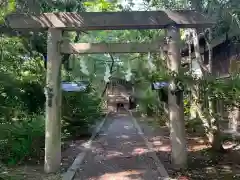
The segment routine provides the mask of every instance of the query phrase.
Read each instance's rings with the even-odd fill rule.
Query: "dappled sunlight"
[[[156,142],[160,141],[164,143],[166,143],[170,140],[169,137],[159,136],[154,136],[149,138],[149,142],[153,143]]]
[[[187,139],[188,151],[192,152],[191,151],[195,152],[193,151],[198,151],[202,150],[207,149],[211,146],[205,142],[207,141],[204,140],[204,138],[198,137],[191,137],[193,138],[189,138]]]
[[[114,114],[114,118],[128,117],[130,115],[126,113],[125,110],[120,110],[120,112],[119,110],[115,116]]]
[[[124,155],[122,152],[116,151],[108,151],[106,156],[107,160],[109,158],[118,157]]]
[[[131,123],[127,123],[124,118],[120,118],[116,121],[112,125],[107,136],[100,138],[98,142],[94,143],[95,147],[95,155],[91,155],[93,160],[92,166],[86,165],[83,171],[89,171],[85,179],[101,180],[116,179],[122,180],[139,179],[146,176],[146,172],[141,170],[146,168],[145,163],[152,164],[152,160],[151,153],[156,153],[156,154],[167,170],[172,168],[170,155],[171,153],[171,144],[169,135],[167,131],[158,131],[158,135],[154,134],[149,134],[147,128],[144,128],[145,132],[144,134],[153,147],[153,148],[148,149],[144,143],[135,132],[134,128],[131,130]],[[209,153],[208,150],[209,147],[204,138],[192,135],[193,136],[188,135],[187,140],[188,153],[190,162],[188,163],[191,167],[185,172],[188,174],[182,174],[180,173],[178,177],[184,177],[192,179],[210,176],[218,179],[220,173],[222,177],[227,177],[231,178],[236,171],[233,166],[223,162],[222,165],[214,163],[214,157],[212,161],[211,156],[205,154],[205,152]],[[99,172],[90,172],[96,167],[99,168]],[[133,162],[138,161],[140,162],[137,164]],[[132,168],[136,170],[131,171]],[[87,163],[90,163],[88,159]],[[152,167],[156,167],[149,165]]]
[[[188,147],[188,151],[191,151],[189,152],[194,151],[192,152],[197,151],[198,151],[206,149],[207,149],[211,146],[209,146],[205,144],[196,144],[194,145],[189,145]]]
[[[72,147],[76,147],[76,144],[74,143],[72,143],[68,146]]]
[[[163,142],[161,141],[155,141],[154,140],[153,145],[158,146],[163,145]]]
[[[170,137],[164,136],[155,136],[153,137],[149,137],[149,142],[151,142],[153,146],[153,150],[157,152],[160,151],[166,152],[170,152],[171,150]],[[197,151],[202,150],[210,147],[209,146],[208,144],[207,144],[205,139],[201,137],[191,137],[187,138],[187,144],[188,150],[189,152],[193,151]]]
[[[121,139],[119,138],[125,139],[129,139],[130,137],[126,135],[122,135],[120,136],[116,136],[117,139]]]
[[[123,145],[133,145],[133,143],[131,142],[124,142]]]
[[[171,146],[169,145],[165,145],[161,146],[153,149],[158,152],[158,151],[167,152],[171,152]]]
[[[163,152],[170,152],[171,150],[170,142],[169,137],[157,136],[153,136],[155,137],[151,137],[149,141],[153,146],[153,150],[156,152],[162,151]]]
[[[8,35],[2,32],[3,36],[2,41],[6,41],[1,46],[2,63],[1,70],[13,76],[14,82],[9,82],[3,76],[4,84],[2,91],[2,101],[0,114],[5,116],[4,120],[10,124],[18,119],[24,122],[23,126],[9,126],[9,133],[2,132],[3,143],[1,145],[1,162],[14,165],[37,163],[42,163],[45,156],[45,172],[52,173],[62,173],[62,168],[71,164],[67,171],[68,179],[80,180],[145,180],[170,179],[168,174],[175,173],[176,169],[171,172],[173,166],[178,166],[183,169],[187,165],[199,173],[216,174],[216,179],[221,179],[218,175],[222,173],[233,174],[234,170],[233,160],[229,163],[229,154],[220,152],[216,154],[209,150],[209,146],[202,138],[187,138],[184,132],[184,124],[188,117],[189,104],[196,100],[203,110],[209,109],[210,115],[215,115],[211,110],[212,102],[219,99],[228,107],[234,102],[237,106],[239,101],[226,95],[216,96],[224,92],[208,93],[213,88],[220,90],[210,73],[222,75],[217,65],[210,66],[218,53],[215,48],[217,43],[211,45],[210,40],[218,40],[218,35],[225,34],[215,30],[212,35],[212,26],[215,26],[218,19],[224,21],[216,30],[223,29],[223,24],[229,26],[229,32],[233,27],[229,25],[239,24],[238,12],[230,12],[231,20],[221,17],[220,9],[227,5],[231,11],[238,0],[230,3],[224,1],[212,7],[210,2],[192,4],[181,1],[165,1],[144,4],[143,11],[133,11],[132,1],[127,2],[125,7],[119,2],[114,1],[82,2],[74,0],[61,3],[54,1],[50,3],[40,3],[37,9],[47,13],[28,12],[22,13],[27,5],[19,2],[15,3],[17,13],[4,12],[0,15],[4,25],[3,31],[14,30],[16,35],[8,39]],[[186,55],[181,52],[188,47],[189,59],[203,59],[204,67],[208,61],[210,75],[200,81],[194,78],[191,73],[187,74],[183,68],[182,58],[187,59]],[[59,83],[65,79],[74,81],[83,80],[90,83],[86,91],[81,93],[62,93]],[[140,127],[136,119],[132,117],[132,108],[154,118],[153,128]],[[23,179],[29,180],[38,179],[66,179],[61,177],[55,178],[45,176],[42,165],[40,170],[32,166],[28,178],[25,174],[26,169],[19,170]],[[158,79],[172,82],[167,90],[168,94],[162,93],[151,87],[152,82]],[[184,42],[180,37],[187,28],[200,29],[210,28],[201,34],[193,32]],[[67,139],[83,138],[85,143],[73,143],[68,146],[69,150],[65,151],[61,142]],[[197,91],[210,97],[208,109],[204,98],[190,98],[189,91]],[[112,78],[125,78],[127,86],[118,87],[113,91]],[[42,124],[32,124],[31,116],[38,116],[47,115]],[[106,126],[104,114],[110,111],[118,113],[111,117],[111,123]],[[160,123],[168,124],[171,132],[170,139],[168,134],[160,127]],[[154,65],[151,61],[151,53],[154,59],[161,59],[167,62]],[[207,9],[209,13],[205,15],[190,9]],[[23,61],[34,60],[31,68]],[[84,60],[76,54],[89,54]],[[187,156],[195,160],[192,164],[187,162]],[[28,88],[35,84],[27,81],[36,82],[37,88]],[[149,60],[147,65],[145,53],[149,53]],[[169,7],[169,10],[159,10],[160,7]],[[208,60],[203,58],[208,49]],[[110,86],[115,96],[109,95]],[[167,120],[163,114],[168,114],[171,120]],[[104,55],[90,56],[99,52]],[[228,41],[236,39],[234,34]],[[189,9],[191,10],[170,10],[172,9]],[[121,82],[116,79],[115,86]],[[141,43],[146,38],[148,43]],[[190,56],[195,51],[196,57]],[[79,43],[83,41],[96,43]],[[215,18],[214,22],[209,15]],[[191,167],[194,162],[196,167]],[[208,175],[203,178],[208,180]],[[125,30],[123,33],[117,30]],[[199,35],[200,39],[194,37]],[[211,117],[208,119],[219,119]],[[66,86],[61,87],[66,90]],[[212,127],[214,137],[215,132]]]
[[[203,137],[191,137],[186,139],[191,140],[193,140],[199,143],[204,143],[205,141]]]
[[[152,142],[156,141],[160,141],[164,138],[161,136],[153,136],[155,137],[151,137],[150,140]]]
[[[93,148],[90,150],[94,153],[101,153],[105,151],[101,148]]]
[[[140,179],[146,176],[146,172],[141,170],[144,169],[150,164],[151,169],[151,173],[154,173],[151,167],[155,168],[154,162],[150,153],[155,153],[167,170],[172,168],[170,155],[171,153],[171,144],[168,132],[159,130],[157,135],[155,134],[150,134],[147,128],[143,128],[145,136],[152,145],[152,148],[148,149],[142,138],[135,132],[135,128],[133,128],[131,123],[127,122],[125,118],[118,117],[118,121],[114,121],[108,131],[107,136],[101,137],[93,143],[94,148],[92,148],[93,152],[87,160],[82,172],[88,171],[83,179],[103,180],[114,179],[124,180],[133,179]],[[190,162],[189,163],[191,167],[188,171],[186,176],[184,175],[180,177],[205,177],[209,175],[218,178],[217,174],[224,174],[224,177],[227,176],[231,177],[234,171],[231,166],[225,163],[221,165],[215,163],[211,160],[208,161],[211,157],[205,154],[205,153],[209,147],[204,138],[192,135],[193,136],[188,135],[187,140],[188,153]],[[99,168],[97,172],[92,172],[92,169],[96,169]],[[134,168],[134,171],[128,170]],[[89,165],[90,161],[92,165]]]
[[[123,129],[127,129],[128,130],[133,128],[133,125],[127,125],[123,127],[125,128]]]
[[[216,179],[222,179],[226,180],[235,179],[239,179],[239,170],[236,170],[234,166],[226,165],[209,165],[205,166],[207,167],[201,168],[201,171],[196,169],[189,172],[190,173],[195,175],[191,177],[199,178],[201,177],[205,179],[204,177],[210,177]]]
[[[150,151],[148,150],[150,149],[144,148],[136,148],[132,151],[132,155],[139,155],[144,154]]]
[[[104,173],[106,174],[99,176],[101,177],[93,177],[88,179],[91,180],[129,180],[136,179],[131,177],[132,176],[137,176],[139,177],[142,173],[143,175],[144,171],[130,170],[126,171],[125,171],[113,173]],[[138,179],[140,178],[135,178]]]
[[[206,169],[205,167],[205,172],[210,174],[214,174],[217,173],[217,169],[214,167],[207,167]]]
[[[198,141],[190,140],[192,141],[188,141],[187,144],[188,151],[197,151],[202,150],[208,148],[209,148],[209,144],[208,146],[204,141]],[[171,148],[170,141],[153,141],[152,143],[154,147],[154,151],[158,151],[169,152],[171,151]]]
[[[231,166],[225,165],[221,165],[223,166],[220,166],[223,171],[227,172],[231,172],[232,171],[231,168],[232,170]]]
[[[42,164],[38,165],[35,165],[21,166],[10,168],[7,170],[9,171],[5,173],[7,174],[5,175],[11,174],[12,176],[12,178],[10,178],[11,179],[23,179],[23,178],[27,180],[43,180],[41,179],[48,180],[54,180],[61,179],[61,175],[58,173],[49,173],[51,174],[44,173],[43,169]],[[8,176],[6,176],[6,179],[9,179]]]
[[[152,153],[152,149],[149,149],[141,136],[137,133],[136,129],[133,125],[129,118],[121,118],[121,115],[116,122],[116,119],[108,129],[108,135],[103,137],[99,137],[98,141],[94,141],[92,151],[85,159],[78,176],[81,179],[94,179],[98,180],[117,179],[121,180],[140,179],[150,179],[158,177],[157,171],[155,170],[156,166],[154,160],[150,154]],[[155,144],[161,144],[158,138]],[[93,171],[93,169],[97,169],[97,171]]]

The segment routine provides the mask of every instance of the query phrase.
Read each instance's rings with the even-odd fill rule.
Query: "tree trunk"
[[[221,135],[219,127],[219,123],[216,119],[216,114],[214,101],[208,97],[208,107],[204,106],[203,100],[209,95],[203,94],[202,96],[200,93],[200,89],[199,85],[194,85],[193,91],[193,99],[194,107],[197,111],[197,115],[198,115],[202,122],[207,136],[209,141],[212,145],[212,148],[216,150],[220,150],[222,149],[221,140]],[[202,60],[200,55],[200,51],[199,42],[197,34],[197,30],[193,30],[193,41],[196,59],[197,63],[198,63],[201,69],[202,74],[198,77],[202,79],[204,78],[208,78],[211,73],[212,75],[212,50],[210,42],[207,42],[208,47],[209,51],[209,68],[207,68],[203,65]],[[205,112],[209,115],[206,116],[203,110],[204,109],[209,109]],[[209,36],[211,36],[211,33],[209,29]],[[211,40],[211,37],[208,39]]]
[[[200,88],[199,84],[194,84],[191,89],[192,96],[192,100],[190,110],[191,115],[190,118],[196,118],[197,116],[202,119],[204,125],[206,128],[207,121],[205,120],[203,120],[203,115],[204,113],[202,112],[203,106],[203,104],[201,100],[200,102],[201,98]],[[195,57],[196,63],[200,66],[199,62],[201,61],[201,56],[200,52],[199,41],[197,32],[198,31],[193,29],[192,32],[193,43],[194,47]],[[198,78],[201,79],[203,78],[203,72],[202,68],[200,68],[201,72],[202,73],[198,75]],[[192,68],[192,65],[191,66]]]
[[[210,130],[208,134],[209,138],[209,142],[210,142],[212,146],[212,150],[213,149],[217,151],[221,151],[223,149],[221,139],[221,134],[219,124],[219,119],[216,118],[215,105],[216,105],[214,101],[215,100],[209,99],[209,104],[210,120]]]
[[[229,121],[229,129],[233,132],[237,132],[238,130],[238,126],[240,119],[240,111],[239,107],[234,106],[232,109],[231,113],[230,113],[231,115]]]
[[[168,94],[169,98],[168,97],[169,111],[170,128],[171,148],[172,146],[171,154],[172,162],[176,168],[185,168],[187,163],[187,150],[186,146],[185,125],[184,121],[183,98],[183,94],[182,92],[172,93],[172,91],[176,90],[176,82],[174,76],[170,82]],[[168,67],[170,71],[176,73],[177,76],[178,74],[181,60],[179,42],[180,42],[180,34],[179,29],[173,26],[168,26],[170,27],[166,30],[168,31],[167,36],[169,40],[168,45]]]
[[[190,108],[190,119],[194,119],[197,118],[198,114],[198,112],[197,111],[202,109],[202,105],[203,104],[199,103],[200,98],[199,95],[200,95],[199,90],[199,86],[197,85],[193,85],[191,89],[191,96],[192,96]],[[193,29],[192,32],[193,38],[193,42],[195,54],[195,56],[198,63],[201,59],[201,57],[199,43],[198,35],[199,29]],[[201,0],[191,0],[191,9],[193,9],[199,12],[201,12],[202,7],[201,6]],[[193,67],[192,60],[191,61],[191,68]],[[188,51],[191,52],[191,51],[192,50]],[[202,78],[201,76],[200,78]],[[198,108],[199,107],[201,108]]]
[[[216,114],[216,110],[215,106],[216,104],[214,100],[209,98],[209,106],[210,118],[210,122],[211,126],[209,134],[210,134],[211,137],[212,138],[208,140],[211,142],[212,148],[213,149],[217,151],[219,151],[223,149],[221,139],[221,134],[219,122],[219,119],[217,119]],[[206,40],[209,52],[209,73],[211,76],[212,72],[212,45],[211,47],[212,33],[210,28],[209,31],[209,42],[207,41]]]

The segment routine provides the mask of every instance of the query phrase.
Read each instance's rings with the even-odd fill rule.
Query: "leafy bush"
[[[39,113],[43,112],[44,108],[45,100],[45,96],[44,94],[42,85],[36,82],[27,82],[18,80],[13,77],[9,74],[5,72],[0,72],[0,84],[1,82],[0,91],[0,117],[2,120],[10,122],[12,119],[22,115],[22,112],[30,114]]]
[[[8,164],[17,164],[27,159],[35,158],[38,160],[43,157],[44,141],[45,137],[44,118],[40,116],[45,112],[45,98],[44,91],[45,77],[44,64],[42,60],[42,56],[30,49],[31,53],[29,53],[29,48],[24,39],[17,37],[11,37],[3,36],[0,40],[0,58],[1,62],[0,71],[0,162]],[[95,124],[101,115],[101,100],[90,87],[87,92],[75,93],[63,93],[62,116],[63,114],[63,133],[67,132],[72,135],[82,135],[90,127]]]
[[[91,88],[86,92],[63,92],[62,116],[63,118],[63,131],[67,134],[74,136],[89,135],[89,128],[97,123],[95,122],[98,121],[102,114],[101,109],[101,100]]]
[[[19,120],[3,121],[0,125],[0,161],[1,161],[10,165],[21,163],[22,161],[27,160],[34,158],[39,159],[44,156],[42,154],[44,147],[44,117],[35,115],[31,116],[22,112],[23,116],[17,119]],[[62,112],[63,118],[63,132],[69,134],[73,136],[79,136],[88,134],[88,128],[94,125],[101,115],[101,100],[96,96],[94,92],[89,91],[87,92],[74,92],[70,93],[66,92],[63,93],[63,108]]]
[[[0,67],[0,162],[2,162],[10,165],[20,163],[27,159],[35,158],[39,160],[43,156],[44,142],[45,137],[44,118],[39,116],[45,112],[45,104],[44,85],[45,78],[41,58],[35,58],[24,59],[21,52],[16,53],[10,45],[11,52],[3,50],[4,54],[1,55],[2,63]],[[89,86],[87,92],[75,93],[69,93],[63,92],[62,114],[63,120],[63,133],[67,133],[71,135],[82,135],[90,132],[87,131],[92,125],[94,125],[101,115],[101,100]],[[16,44],[15,40],[11,43]],[[0,46],[2,42],[0,39]]]
[[[45,106],[45,98],[44,89],[41,84],[40,84],[36,82],[24,82],[22,83],[21,84],[21,93],[20,97],[23,104],[24,111],[30,113],[37,113],[43,111]]]
[[[161,116],[162,115],[164,111],[162,105],[159,100],[159,95],[157,91],[152,91],[151,89],[147,89],[145,93],[145,94],[142,95],[141,98],[138,98],[139,109],[138,109],[141,113],[145,114],[150,117],[159,116]]]
[[[10,165],[14,164],[21,163],[21,161],[32,158],[38,158],[41,156],[41,152],[44,148],[44,136],[45,138],[44,131],[45,131],[44,126],[44,118],[39,116],[34,116],[30,117],[28,116],[21,120],[11,122],[11,123],[7,122],[0,125],[0,161],[1,161]]]

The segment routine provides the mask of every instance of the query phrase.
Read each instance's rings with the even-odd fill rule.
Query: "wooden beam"
[[[58,49],[58,42],[62,39],[62,34],[61,30],[53,29],[49,29],[47,49],[47,53],[48,59],[47,63],[46,86],[46,120],[45,127],[46,125],[45,132],[45,164],[44,168],[46,173],[50,173],[58,171],[60,167],[61,163],[61,89],[60,85],[61,81],[61,55]]]
[[[163,51],[167,51],[167,45],[164,43],[71,43],[67,41],[65,41],[61,43],[60,50],[62,54],[92,54],[113,53],[146,53],[150,52],[155,53],[160,53],[160,48],[164,49],[163,50]],[[190,63],[189,59],[184,57],[183,57],[181,61],[182,64]],[[105,61],[103,62],[107,62],[109,61]]]
[[[64,30],[112,30],[135,29],[156,29],[165,28],[169,25],[174,24],[178,25],[179,28],[186,28],[207,27],[211,26],[216,23],[200,13],[192,10],[178,10],[172,11],[166,10],[164,11],[151,11],[143,12],[145,11],[121,12],[87,12],[77,13],[71,12],[49,13],[44,13],[39,15],[21,14],[14,14],[8,15],[5,19],[6,24],[7,22],[8,27],[15,29],[39,29],[56,28],[60,28]]]
[[[91,54],[110,53],[142,53],[155,52],[159,52],[160,48],[164,47],[164,43],[108,43],[71,43],[64,41],[61,45],[61,53],[66,54]]]

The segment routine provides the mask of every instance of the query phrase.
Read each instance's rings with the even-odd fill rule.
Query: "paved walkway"
[[[151,153],[142,137],[138,134],[139,129],[135,128],[134,122],[131,117],[125,114],[119,114],[114,117],[109,124],[108,128],[105,128],[105,132],[99,135],[99,136],[92,144],[91,151],[87,153],[81,166],[79,170],[76,174],[74,180],[141,180],[156,180],[161,179],[160,175],[154,160],[150,154]]]

